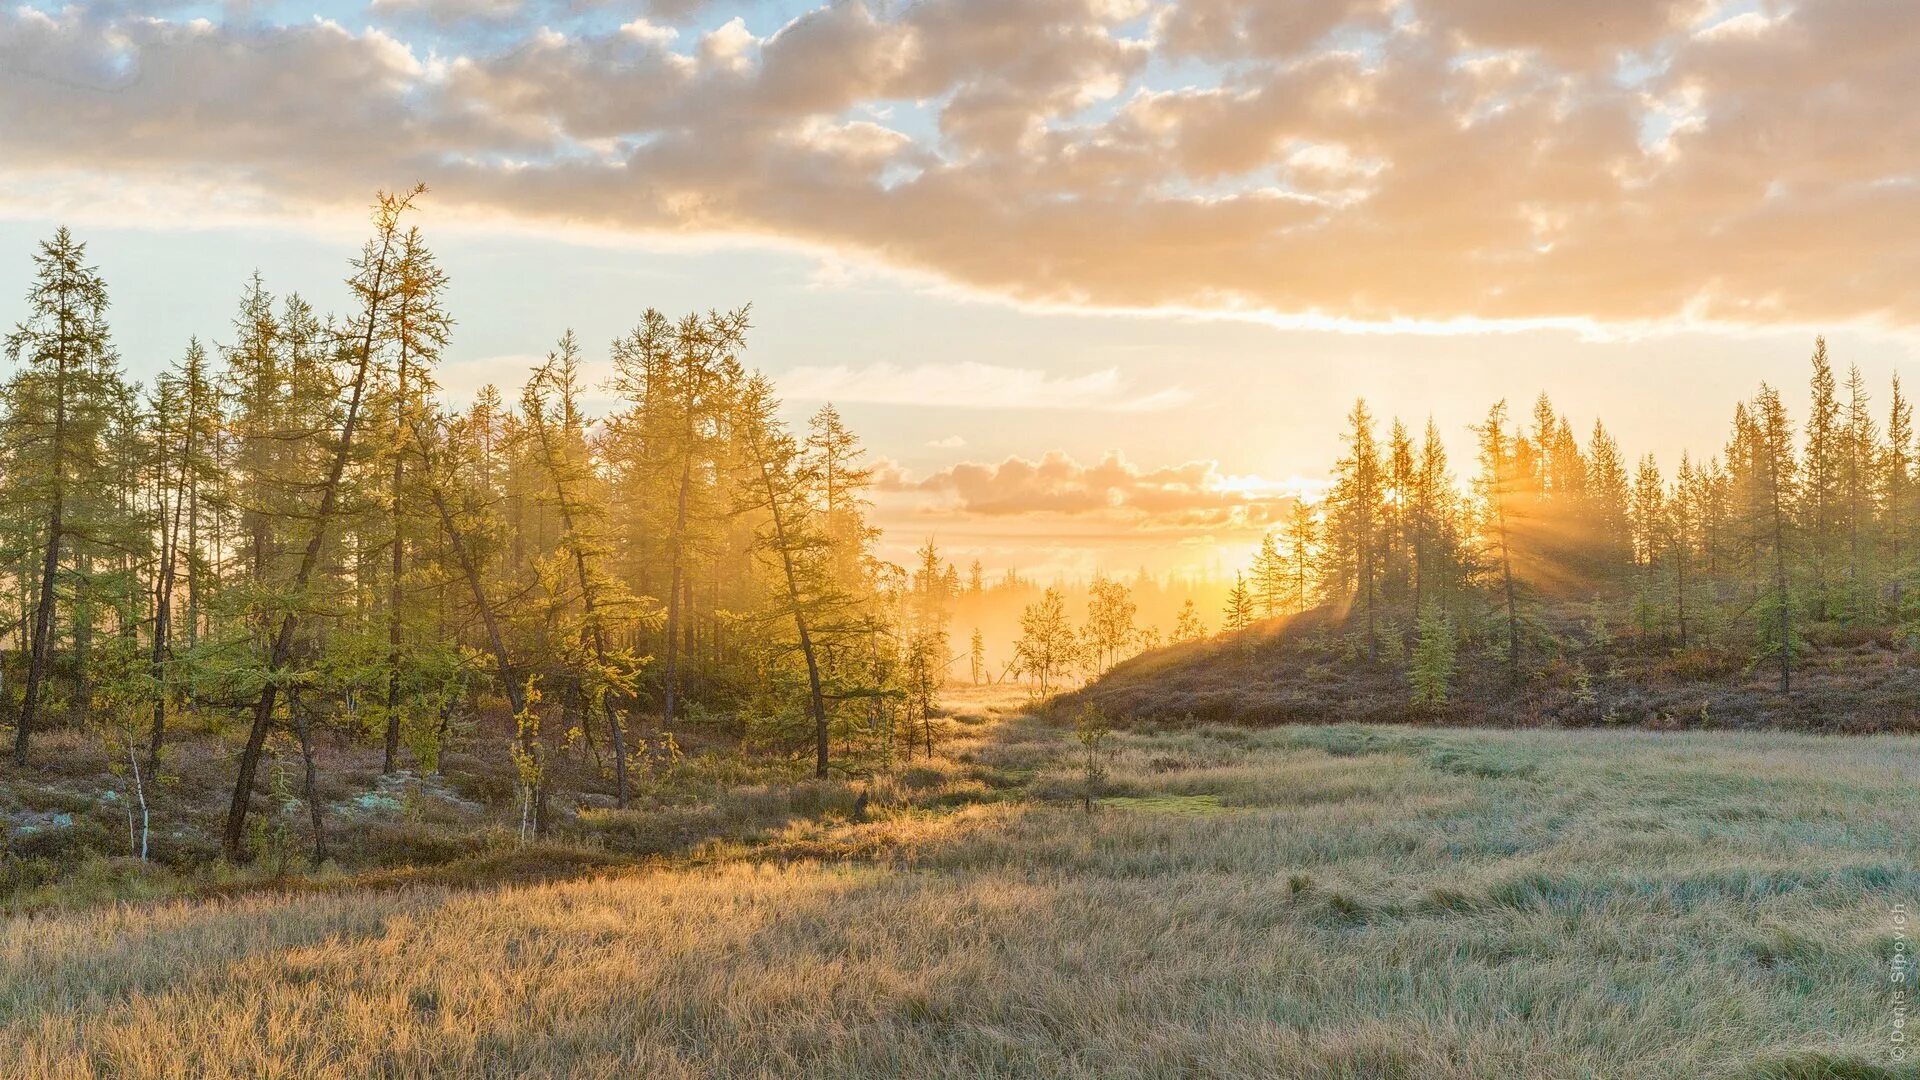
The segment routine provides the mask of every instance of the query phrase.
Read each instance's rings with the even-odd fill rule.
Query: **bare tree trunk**
[[[301,749],[304,771],[303,798],[309,809],[313,850],[312,860],[316,866],[326,861],[329,853],[326,844],[322,808],[317,793],[317,768],[308,719],[297,698],[297,691],[289,690],[289,711]]]
[[[391,555],[388,622],[389,674],[386,702],[387,712],[382,773],[391,774],[395,771],[400,735],[399,702],[400,698],[402,637],[401,610],[404,598],[402,579],[404,571],[405,541],[401,526],[405,455],[396,450],[391,473],[391,521],[393,532]],[[407,358],[403,345],[398,362],[398,390],[396,426],[405,422],[407,383]]]
[[[29,740],[47,664],[55,602],[54,595],[63,530],[61,507],[57,498],[49,520],[49,538],[43,562],[39,592],[34,611],[30,657],[21,710],[16,726],[14,752],[15,764],[25,766],[28,762]]]

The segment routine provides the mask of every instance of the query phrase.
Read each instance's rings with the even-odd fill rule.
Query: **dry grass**
[[[1897,901],[1920,910],[1920,796],[1911,783],[1916,739],[1602,732],[1416,732],[1405,729],[1212,730],[1119,735],[1106,808],[1090,817],[1060,801],[1073,788],[1068,735],[1032,720],[974,722],[927,783],[975,783],[1028,796],[942,808],[906,803],[859,824],[832,815],[793,821],[755,845],[718,844],[701,864],[483,891],[430,887],[168,903],[8,921],[0,937],[0,1073],[22,1076],[721,1076],[1854,1077],[1893,1075],[1888,974]]]

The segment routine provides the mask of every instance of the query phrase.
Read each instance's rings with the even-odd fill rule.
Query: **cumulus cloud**
[[[771,5],[726,19],[689,0],[610,8],[501,0],[375,0],[365,25],[252,18],[213,22],[117,5],[15,6],[0,13],[0,190],[34,191],[41,207],[65,213],[58,192],[187,184],[217,187],[295,213],[423,178],[454,208],[605,229],[760,236],[937,276],[972,290],[1044,304],[1261,310],[1353,320],[1586,318],[1595,320],[1920,321],[1920,294],[1910,286],[1920,223],[1920,7],[1878,0],[1717,5],[1698,0],[1397,0],[1163,0],[928,0],[903,6],[841,0],[781,22]]]
[[[1115,451],[1088,465],[1060,451],[1049,451],[1036,461],[1013,455],[997,463],[960,462],[918,479],[892,464],[876,473],[876,486],[881,492],[919,496],[918,509],[923,516],[1094,518],[1164,529],[1256,529],[1281,521],[1297,497],[1284,486],[1225,474],[1215,461],[1198,461],[1153,468],[1138,467]]]
[[[1059,376],[1037,368],[1010,367],[973,362],[903,366],[883,362],[857,368],[842,365],[797,367],[777,377],[783,395],[795,401],[825,401],[962,408],[1081,410],[1112,412],[1148,412],[1177,406],[1189,400],[1188,392],[1175,386],[1144,392],[1135,390],[1115,368],[1074,376]]]

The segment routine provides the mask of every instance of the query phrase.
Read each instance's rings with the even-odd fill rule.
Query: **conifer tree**
[[[1298,613],[1309,609],[1312,597],[1312,580],[1318,560],[1319,524],[1313,508],[1303,502],[1295,500],[1284,534],[1284,569],[1289,612]]]
[[[1810,615],[1817,621],[1824,621],[1836,614],[1835,579],[1835,558],[1844,542],[1845,479],[1849,454],[1834,377],[1823,336],[1816,339],[1810,380],[1811,404],[1805,430],[1805,458],[1797,500],[1786,507],[1798,517],[1810,587],[1808,598]]]
[[[391,363],[388,409],[392,417],[387,455],[390,459],[387,522],[390,532],[386,623],[388,644],[383,773],[396,770],[402,723],[403,651],[408,620],[407,545],[413,526],[406,472],[414,429],[424,421],[426,405],[433,390],[432,371],[447,341],[452,322],[441,304],[446,281],[416,227],[401,237],[399,256],[393,271],[390,314],[382,334]]]
[[[1286,610],[1290,583],[1287,562],[1278,547],[1273,532],[1266,532],[1262,537],[1252,566],[1252,588],[1256,606],[1263,618],[1272,618]]]
[[[1800,645],[1793,626],[1793,605],[1788,568],[1793,529],[1790,507],[1794,504],[1798,485],[1791,425],[1775,390],[1763,383],[1753,409],[1755,474],[1758,515],[1749,523],[1770,569],[1768,588],[1760,609],[1760,642],[1757,659],[1778,661],[1781,693],[1791,692],[1792,659]]]
[[[348,397],[309,525],[310,532],[299,563],[286,590],[289,601],[278,619],[260,677],[261,687],[239,763],[238,774],[223,838],[223,847],[230,859],[242,856],[248,814],[259,757],[275,716],[283,673],[292,654],[302,600],[317,567],[337,512],[342,481],[354,448],[374,352],[392,293],[394,264],[399,250],[399,222],[425,188],[417,187],[404,195],[379,195],[374,210],[375,237],[366,246],[348,283],[362,310],[349,329],[347,361],[351,366]]]
[[[831,541],[815,529],[805,497],[804,480],[795,473],[800,449],[780,427],[771,385],[762,375],[750,378],[742,396],[738,423],[750,450],[770,527],[758,539],[758,547],[771,553],[780,566],[788,615],[792,620],[805,666],[809,708],[815,735],[815,776],[824,779],[829,771],[830,732],[821,667],[811,626],[817,627],[840,600],[821,557],[831,555]]]
[[[1655,626],[1662,616],[1659,594],[1661,589],[1660,563],[1668,545],[1668,510],[1663,479],[1651,454],[1642,457],[1635,475],[1631,505],[1632,536],[1637,584],[1635,608],[1642,642],[1649,640],[1655,635]]]
[[[1364,622],[1368,659],[1376,658],[1378,646],[1378,604],[1384,475],[1374,434],[1373,419],[1364,401],[1357,401],[1347,417],[1346,454],[1336,466],[1336,480],[1329,500],[1332,507],[1327,528],[1329,544],[1352,586],[1351,603]]]
[[[158,378],[151,403],[156,524],[160,548],[154,574],[154,592],[149,675],[153,683],[151,720],[147,742],[147,775],[156,774],[165,735],[167,708],[173,691],[168,669],[173,657],[173,613],[183,554],[189,561],[194,556],[183,535],[197,490],[219,484],[218,444],[222,435],[219,402],[204,349],[197,339],[191,341],[181,361]]]
[[[1845,553],[1845,593],[1840,614],[1852,623],[1871,620],[1877,587],[1873,556],[1876,509],[1879,503],[1879,432],[1870,411],[1870,397],[1858,366],[1850,364],[1846,386],[1846,402],[1842,435],[1844,455],[1841,482]]]
[[[1250,626],[1254,617],[1254,601],[1243,575],[1236,573],[1234,585],[1227,598],[1223,614],[1223,631],[1230,633],[1243,630]]]
[[[1678,646],[1684,650],[1689,644],[1689,616],[1694,580],[1689,570],[1694,561],[1704,498],[1702,474],[1693,465],[1689,456],[1683,452],[1675,478],[1667,499],[1668,516],[1664,532],[1668,548],[1668,561],[1672,569],[1674,602]]]
[[[1418,707],[1435,708],[1446,704],[1456,667],[1456,648],[1454,627],[1438,603],[1429,603],[1418,620],[1417,635],[1409,675],[1413,704]]]
[[[1913,548],[1912,537],[1916,521],[1920,516],[1920,499],[1916,499],[1916,481],[1913,456],[1914,433],[1912,403],[1904,397],[1897,372],[1892,379],[1889,415],[1882,449],[1879,458],[1880,475],[1877,486],[1881,494],[1882,522],[1879,534],[1884,547],[1890,582],[1891,609],[1897,619],[1905,619],[1905,590]]]
[[[1476,482],[1482,504],[1481,514],[1483,541],[1489,548],[1497,574],[1505,615],[1505,647],[1509,684],[1516,683],[1519,675],[1521,629],[1518,605],[1518,587],[1514,568],[1513,533],[1510,521],[1510,504],[1520,480],[1510,437],[1506,429],[1506,403],[1502,401],[1491,407],[1485,421],[1474,429],[1479,439],[1480,474]]]
[[[105,471],[106,436],[122,383],[106,320],[107,284],[86,260],[86,247],[62,227],[34,255],[35,275],[27,296],[28,316],[6,338],[5,351],[17,370],[5,387],[5,415],[0,420],[0,449],[6,467],[0,477],[0,503],[21,531],[17,549],[37,552],[25,687],[16,722],[13,756],[24,767],[47,681],[58,624],[60,582],[70,557],[80,565],[89,553],[89,539],[102,528],[100,500],[86,494],[113,490]],[[76,640],[83,624],[75,619]]]
[[[1591,435],[1587,460],[1586,503],[1594,544],[1594,566],[1603,579],[1615,578],[1632,566],[1631,523],[1631,486],[1625,461],[1617,443],[1600,422],[1596,421]]]
[[[618,580],[610,579],[601,568],[607,554],[604,499],[593,498],[596,483],[586,442],[585,419],[580,410],[579,347],[570,329],[529,382],[521,411],[551,484],[563,531],[563,544],[580,600],[579,638],[590,652],[591,670],[583,688],[590,714],[596,701],[604,718],[614,759],[616,806],[625,807],[628,796],[628,758],[626,738],[616,701],[632,697],[638,662],[609,643],[608,623],[617,611],[634,604]]]

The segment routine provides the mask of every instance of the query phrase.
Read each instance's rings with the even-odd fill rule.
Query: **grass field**
[[[979,797],[883,811],[856,825],[829,811],[748,843],[716,844],[666,866],[525,886],[369,888],[182,901],[10,919],[0,931],[0,1071],[5,1076],[703,1076],[1860,1077],[1917,1075],[1897,1053],[1892,960],[1916,932],[1898,913],[1920,911],[1920,740],[1763,734],[1301,728],[1118,733],[1105,798],[1092,816],[1078,809],[1071,732],[1022,716],[977,724],[919,779]]]

